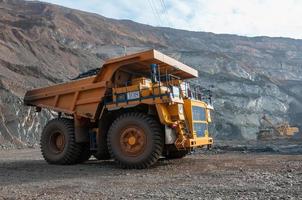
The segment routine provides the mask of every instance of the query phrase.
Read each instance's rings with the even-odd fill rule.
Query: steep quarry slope
[[[215,123],[213,127],[213,133],[217,138],[254,139],[259,125],[259,120],[264,112],[276,121],[286,120],[299,125],[302,129],[302,40],[279,38],[258,37],[252,38],[229,35],[218,35],[210,33],[185,31],[167,28],[158,28],[145,25],[126,20],[113,20],[94,14],[87,13],[44,3],[14,0],[0,0],[0,145],[24,144],[36,144],[43,126],[52,113],[45,111],[40,114],[36,114],[33,109],[22,106],[22,98],[26,90],[38,87],[66,81],[85,70],[98,67],[108,58],[121,55],[125,52],[129,53],[147,49],[155,48],[199,70],[200,76],[198,82],[207,87],[214,85]]]

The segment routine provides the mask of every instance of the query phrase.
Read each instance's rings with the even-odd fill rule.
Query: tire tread
[[[108,149],[111,156],[118,164],[120,166],[123,168],[130,169],[142,169],[147,168],[151,166],[157,162],[163,150],[163,138],[161,128],[158,122],[152,117],[143,113],[137,112],[129,112],[121,115],[114,121],[110,128],[108,132],[108,136],[107,140],[108,144]],[[120,121],[121,121],[126,118],[134,118],[138,119],[147,123],[151,130],[154,135],[154,139],[153,143],[154,143],[151,155],[142,162],[134,164],[132,163],[123,162],[117,159],[113,152],[110,142],[112,133]]]
[[[82,149],[81,145],[75,141],[74,128],[74,124],[72,119],[62,118],[57,118],[48,122],[43,131],[41,136],[41,140],[40,144],[42,155],[46,161],[50,164],[70,165],[79,163]],[[48,141],[48,134],[47,136],[48,127],[54,124],[63,125],[66,131],[66,136],[68,137],[68,141],[67,148],[65,152],[63,157],[59,159],[50,159],[48,155],[49,153],[46,148]]]

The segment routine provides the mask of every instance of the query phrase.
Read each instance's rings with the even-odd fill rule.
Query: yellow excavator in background
[[[271,120],[264,114],[261,119],[261,126],[258,133],[257,138],[259,140],[279,139],[281,139],[292,138],[295,134],[299,133],[299,128],[290,126],[288,122],[284,122],[274,125]]]

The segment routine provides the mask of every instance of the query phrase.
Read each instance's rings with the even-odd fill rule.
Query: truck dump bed
[[[143,52],[134,54],[112,59],[106,61],[97,75],[65,83],[29,91],[25,94],[24,101],[25,105],[36,106],[38,109],[43,108],[48,108],[55,111],[78,116],[94,119],[100,111],[99,106],[109,87],[114,74],[120,67],[124,67],[129,71],[134,73],[138,71],[147,75],[150,74],[150,64],[158,64],[160,67],[160,73],[169,73],[184,79],[193,78],[198,77],[198,72],[194,69],[178,61],[155,50],[150,50]]]
[[[24,104],[31,106],[35,106],[39,108],[48,108],[55,111],[64,113],[69,114],[75,114],[75,112],[79,115],[90,118],[93,117],[93,113],[95,113],[97,107],[104,93],[105,88],[106,84],[103,82],[99,82],[93,83],[95,76],[86,78],[70,82],[47,87],[33,90],[27,92],[24,99]]]

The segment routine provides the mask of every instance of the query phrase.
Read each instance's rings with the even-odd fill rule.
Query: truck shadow
[[[29,183],[66,180],[68,184],[68,179],[79,179],[83,178],[88,179],[106,180],[116,178],[117,176],[121,177],[125,176],[126,177],[130,175],[142,176],[146,174],[147,171],[150,174],[167,169],[166,166],[172,167],[174,165],[173,162],[161,159],[155,166],[148,169],[137,170],[133,169],[133,170],[122,169],[112,160],[100,161],[94,160],[90,160],[82,164],[74,165],[51,165],[47,163],[43,160],[22,160],[10,161],[6,162],[0,161],[0,186],[9,185],[18,185],[22,184]]]

